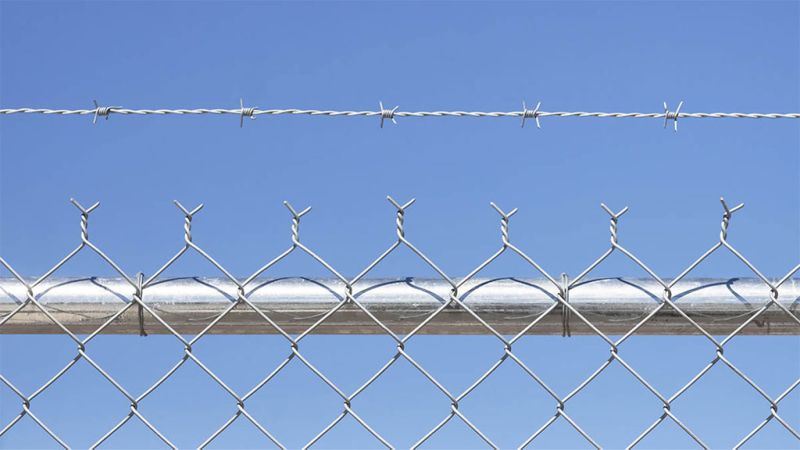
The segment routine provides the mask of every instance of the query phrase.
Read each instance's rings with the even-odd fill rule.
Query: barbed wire
[[[386,119],[391,120],[394,124],[396,118],[414,117],[419,118],[426,117],[521,118],[521,128],[525,125],[526,119],[534,119],[538,128],[541,128],[540,118],[556,117],[605,118],[637,118],[664,119],[664,128],[671,121],[676,132],[679,119],[690,118],[783,119],[800,119],[800,113],[752,113],[730,112],[681,112],[682,100],[673,112],[665,102],[663,106],[664,111],[655,113],[627,112],[549,111],[540,110],[541,102],[533,109],[529,109],[524,101],[522,110],[489,112],[481,111],[400,111],[397,106],[390,109],[386,108],[379,101],[379,109],[374,111],[299,109],[294,108],[282,109],[260,109],[256,107],[245,107],[244,102],[240,99],[240,107],[235,109],[215,108],[173,109],[130,109],[119,106],[101,106],[94,102],[96,108],[84,109],[18,108],[8,108],[0,109],[1,115],[24,114],[63,115],[92,115],[94,124],[100,116],[107,119],[111,114],[122,115],[237,115],[240,119],[240,128],[244,123],[244,118],[248,117],[253,119],[257,116],[298,115],[340,117],[380,117],[380,127],[382,128]]]
[[[444,417],[413,444],[412,449],[421,446],[453,419],[460,420],[489,447],[498,447],[486,433],[462,411],[460,404],[507,361],[512,361],[555,402],[554,414],[520,444],[521,448],[529,445],[561,418],[592,447],[600,448],[600,443],[566,411],[570,402],[612,364],[618,364],[661,403],[653,423],[633,438],[629,447],[635,446],[666,420],[671,421],[703,448],[710,448],[693,429],[679,418],[672,405],[718,364],[725,366],[764,399],[769,410],[764,419],[747,432],[734,447],[739,448],[773,420],[800,441],[800,433],[779,414],[779,404],[800,385],[800,377],[776,396],[771,396],[725,354],[725,345],[772,308],[788,316],[793,325],[800,326],[800,318],[779,301],[779,289],[800,270],[800,263],[778,279],[770,280],[727,240],[732,217],[744,204],[731,207],[721,198],[723,212],[719,236],[703,254],[672,279],[662,278],[631,251],[619,243],[618,224],[628,207],[615,211],[601,204],[609,218],[610,246],[576,277],[554,277],[530,256],[511,241],[508,224],[518,209],[507,211],[491,204],[500,217],[500,243],[498,249],[465,276],[458,278],[448,275],[407,237],[405,227],[406,213],[415,200],[402,203],[388,197],[395,214],[394,239],[386,249],[353,278],[345,277],[300,239],[300,223],[311,207],[300,210],[285,202],[291,218],[290,246],[245,278],[237,278],[197,243],[192,233],[192,224],[202,205],[190,209],[175,201],[183,217],[183,241],[176,253],[149,277],[129,275],[89,238],[89,219],[98,202],[87,208],[73,200],[80,214],[80,242],[74,249],[41,276],[31,279],[22,276],[1,256],[0,265],[10,273],[25,293],[8,314],[0,318],[0,329],[28,306],[36,308],[76,344],[76,354],[66,365],[30,394],[26,394],[0,372],[0,381],[20,399],[22,409],[0,431],[0,438],[27,416],[56,442],[66,448],[68,444],[34,412],[33,401],[83,359],[114,387],[129,403],[120,420],[90,447],[98,447],[135,417],[166,445],[176,447],[140,410],[140,404],[190,360],[232,398],[231,416],[200,443],[201,448],[208,446],[242,416],[276,446],[285,448],[274,425],[265,426],[247,410],[246,403],[292,361],[297,360],[342,400],[341,412],[321,430],[312,434],[304,448],[312,446],[349,416],[384,446],[393,448],[392,444],[356,410],[356,399],[401,359],[407,362],[441,393]],[[676,285],[718,250],[728,250],[760,280],[766,301],[721,341],[715,338],[677,303]],[[106,370],[89,355],[90,342],[134,306],[157,322],[182,345],[183,351],[175,364],[138,395],[131,394]],[[287,357],[246,393],[239,393],[228,385],[193,352],[194,345],[237,308],[252,310],[267,331],[281,335],[286,342]],[[363,314],[393,340],[393,356],[349,394],[328,377],[303,354],[302,341],[345,307]],[[462,392],[452,392],[417,360],[406,347],[409,341],[441,315],[455,307],[479,323],[483,333],[497,338],[499,358]],[[124,305],[87,336],[81,337],[62,323],[44,303],[42,297],[49,289],[43,283],[84,249],[94,253],[119,275],[131,293],[121,298]],[[672,311],[707,340],[713,356],[705,366],[669,397],[657,389],[622,356],[622,345],[662,311]],[[401,248],[409,250],[437,274],[450,291],[432,311],[426,311],[423,319],[408,332],[401,334],[390,328],[365,305],[359,291],[366,276],[391,254]],[[654,308],[618,339],[613,339],[601,330],[570,301],[570,291],[587,282],[587,277],[613,253],[621,254],[645,272],[663,291]],[[592,373],[566,394],[559,394],[513,350],[515,345],[553,311],[560,311],[566,321],[578,321],[608,344],[610,356]],[[342,287],[340,292],[329,291],[336,299],[334,305],[299,334],[290,334],[270,314],[254,304],[252,294],[263,287],[253,282],[293,253],[304,254],[327,270]],[[193,337],[184,337],[148,301],[148,289],[162,282],[164,272],[190,251],[197,254],[212,265],[235,287],[224,310],[215,316]],[[504,254],[521,258],[534,273],[544,278],[547,294],[551,301],[547,308],[511,337],[499,331],[470,306],[466,284]],[[565,322],[564,333],[569,333],[569,324]]]

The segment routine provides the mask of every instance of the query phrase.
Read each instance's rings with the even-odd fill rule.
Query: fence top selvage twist
[[[354,278],[346,278],[302,242],[299,233],[300,220],[311,208],[298,211],[286,202],[292,218],[290,247],[244,280],[237,279],[195,242],[191,232],[192,221],[203,205],[190,210],[175,202],[184,216],[184,246],[149,278],[137,277],[136,281],[90,240],[88,230],[89,215],[99,204],[86,208],[73,200],[81,215],[81,244],[43,275],[32,281],[27,281],[5,260],[0,257],[0,262],[26,290],[25,299],[12,311],[0,319],[0,327],[27,306],[32,305],[43,313],[77,344],[77,355],[43,386],[27,396],[0,373],[0,380],[22,400],[22,411],[0,431],[1,437],[27,414],[60,445],[68,446],[33,413],[30,402],[55,382],[79,360],[84,359],[130,401],[130,411],[92,447],[99,446],[133,417],[137,418],[167,445],[175,447],[138,409],[139,404],[190,359],[236,401],[235,413],[202,443],[201,447],[208,445],[242,415],[277,446],[283,447],[279,439],[246,410],[245,403],[291,361],[297,359],[336,393],[343,401],[343,411],[305,446],[311,446],[349,415],[386,447],[393,446],[353,410],[352,401],[401,358],[405,359],[437,388],[448,400],[450,409],[443,419],[412,446],[420,446],[452,419],[457,417],[489,446],[498,446],[459,410],[459,403],[492,374],[504,361],[511,360],[556,401],[555,414],[520,445],[526,446],[561,417],[592,446],[599,448],[599,444],[566,413],[566,404],[611,364],[617,362],[663,404],[663,412],[651,425],[634,439],[630,446],[636,445],[666,419],[670,419],[702,447],[709,447],[671,410],[671,404],[720,361],[727,366],[768,402],[770,411],[766,418],[736,444],[740,447],[773,419],[799,440],[800,434],[778,414],[779,403],[800,384],[800,378],[777,397],[771,397],[724,355],[724,347],[734,337],[771,307],[778,308],[800,326],[800,319],[779,302],[779,288],[800,269],[800,263],[777,281],[770,281],[727,241],[731,216],[744,205],[731,208],[722,199],[723,215],[719,240],[675,278],[666,282],[619,242],[617,224],[628,208],[615,212],[602,204],[610,219],[610,248],[573,279],[563,277],[559,282],[529,256],[510,241],[508,228],[509,220],[517,209],[507,212],[492,204],[501,217],[501,245],[498,250],[459,281],[451,278],[407,238],[404,226],[406,211],[414,200],[402,204],[388,198],[396,210],[396,240],[379,256]],[[733,253],[764,284],[769,299],[723,340],[718,341],[676,304],[673,298],[673,287],[713,253],[723,247]],[[87,354],[87,344],[134,304],[143,309],[184,345],[184,355],[175,365],[139,396],[133,396]],[[301,354],[299,342],[346,305],[358,308],[396,342],[396,352],[384,366],[349,396]],[[129,302],[83,340],[57,320],[41,301],[35,290],[80,251],[87,247],[109,264],[134,291]],[[246,394],[239,394],[228,386],[192,352],[192,346],[238,306],[246,306],[285,338],[289,347],[288,357]],[[414,328],[401,336],[381,322],[357,297],[353,287],[393,251],[402,246],[408,248],[437,273],[450,288],[449,297]],[[500,341],[502,357],[469,387],[458,395],[452,393],[410,355],[406,349],[407,342],[444,311],[455,307],[461,309]],[[556,308],[568,311],[610,346],[611,355],[600,367],[568,394],[560,396],[513,352],[513,345]],[[261,275],[294,251],[305,253],[324,267],[345,286],[342,299],[304,331],[294,336],[285,331],[273,318],[253,304],[246,288]],[[663,395],[622,358],[619,351],[622,344],[665,308],[670,308],[708,340],[716,356],[700,372],[670,397]],[[614,252],[620,252],[643,269],[664,291],[656,307],[619,339],[613,340],[594,325],[569,299],[569,291],[577,286],[599,265]],[[511,338],[500,333],[466,303],[463,289],[470,280],[505,252],[518,255],[550,283],[554,293],[551,305]],[[191,339],[184,338],[148,304],[145,290],[156,282],[163,272],[189,250],[195,251],[217,268],[236,288],[236,292],[226,308]]]
[[[297,115],[343,117],[379,117],[381,129],[387,119],[396,124],[395,118],[418,117],[445,117],[500,118],[504,117],[521,119],[521,127],[525,126],[526,119],[535,119],[537,128],[541,128],[540,118],[559,117],[622,118],[643,118],[664,119],[664,128],[672,121],[674,131],[678,131],[678,119],[691,118],[785,119],[800,119],[800,113],[766,113],[716,112],[680,112],[684,101],[680,102],[675,110],[671,110],[665,101],[663,105],[664,111],[655,113],[627,112],[555,111],[540,111],[541,101],[531,110],[524,101],[521,110],[517,111],[398,111],[399,107],[387,108],[380,101],[378,111],[364,110],[330,110],[289,108],[281,109],[260,109],[256,107],[245,107],[242,99],[239,108],[232,109],[220,108],[139,109],[131,109],[120,106],[100,106],[95,100],[93,109],[66,109],[22,107],[18,108],[0,108],[0,115],[25,114],[62,115],[92,115],[94,124],[100,116],[108,119],[110,115],[238,115],[241,128],[245,117],[253,118],[264,115]]]

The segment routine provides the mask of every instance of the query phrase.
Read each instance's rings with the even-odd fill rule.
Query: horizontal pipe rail
[[[626,333],[663,302],[664,288],[654,280],[607,278],[580,283],[569,290],[568,302],[579,314],[568,314],[570,334],[594,334],[583,318],[605,334],[618,335]],[[758,279],[684,279],[672,288],[672,302],[711,335],[727,335],[770,302],[770,289]],[[91,334],[134,299],[135,288],[125,280],[109,278],[49,279],[34,287],[33,296],[52,316],[75,334]],[[546,280],[514,278],[474,279],[459,287],[457,294],[464,304],[502,334],[517,334],[558,300],[558,289]],[[246,286],[245,297],[288,333],[301,334],[346,298],[344,284],[334,279],[281,278],[254,280]],[[162,280],[143,289],[142,299],[147,306],[179,333],[197,334],[237,299],[237,287],[227,279],[194,277]],[[451,285],[441,280],[407,278],[362,280],[354,286],[353,298],[398,335],[408,333],[450,299]],[[0,334],[64,333],[31,302],[3,323],[5,318],[27,300],[26,288],[15,279],[0,279]],[[789,313],[773,303],[739,334],[762,335],[800,335],[800,279],[789,279],[778,289],[778,301]],[[380,334],[385,332],[355,304],[349,302],[315,328],[314,334]],[[451,304],[419,331],[423,334],[488,334],[489,330],[462,307]],[[277,331],[243,301],[209,331],[218,334],[273,334]],[[688,320],[668,305],[664,306],[638,330],[637,334],[662,335],[696,335],[700,331]],[[141,317],[135,303],[102,331],[109,334],[137,334],[143,329],[149,334],[167,333],[167,329],[146,310]],[[565,308],[559,304],[529,330],[528,334],[557,335],[565,331]]]

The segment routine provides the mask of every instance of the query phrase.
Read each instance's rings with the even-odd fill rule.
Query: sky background
[[[729,240],[768,277],[780,278],[800,261],[800,121],[683,119],[676,134],[657,119],[542,118],[542,130],[513,118],[400,118],[380,129],[378,118],[258,117],[240,129],[237,116],[144,117],[113,116],[92,126],[91,117],[11,116],[0,117],[0,254],[25,276],[41,275],[79,242],[79,215],[67,199],[102,203],[90,221],[91,238],[129,273],[152,273],[182,245],[182,217],[171,201],[207,205],[194,221],[193,238],[236,276],[247,276],[290,244],[289,216],[281,201],[315,209],[303,219],[301,239],[345,275],[354,276],[394,239],[394,212],[384,196],[418,200],[406,215],[407,236],[454,278],[466,274],[499,247],[498,217],[488,204],[521,209],[511,222],[511,239],[553,274],[577,274],[608,247],[608,219],[598,204],[632,208],[620,222],[620,241],[666,279],[679,273],[719,238],[720,196],[747,206],[732,221]],[[7,107],[92,108],[92,102],[135,108],[239,107],[292,108],[375,110],[379,102],[406,110],[520,111],[522,100],[548,111],[659,111],[684,99],[684,112],[800,112],[800,2],[433,2],[242,2],[0,2],[0,7],[0,106]],[[73,447],[89,446],[129,411],[126,400],[83,360],[32,403],[32,410]],[[353,403],[355,410],[396,447],[408,447],[449,413],[449,401],[408,364],[401,361]],[[673,411],[711,447],[731,447],[768,415],[769,404],[726,367],[719,365],[674,404]],[[623,448],[661,414],[661,403],[616,363],[566,406],[573,418],[604,447]],[[179,447],[196,447],[235,411],[235,402],[191,362],[141,404],[141,412]],[[340,412],[341,400],[297,360],[246,405],[248,410],[289,447],[301,447]],[[554,401],[509,361],[461,405],[465,414],[501,447],[516,447],[554,413]],[[182,356],[182,345],[172,336],[99,336],[86,350],[132,393],[139,394]],[[658,388],[670,396],[714,357],[714,348],[702,337],[633,337],[620,352]],[[525,337],[513,350],[563,396],[608,358],[608,345],[595,337]],[[246,392],[289,353],[285,341],[276,336],[204,337],[195,349],[199,357],[238,392]],[[461,392],[502,354],[502,345],[492,336],[412,338],[407,349],[451,391]],[[395,352],[389,337],[310,336],[301,352],[346,391],[353,391]],[[1,336],[0,372],[26,393],[33,392],[75,355],[75,346],[66,336]],[[775,397],[800,377],[800,340],[796,337],[735,338],[725,354]],[[375,448],[379,443],[348,417],[318,444],[324,448]],[[51,447],[56,444],[27,417],[0,439],[0,448]],[[427,444],[434,448],[481,448],[482,442],[456,418]],[[220,448],[259,447],[270,444],[242,418],[213,443]],[[748,268],[722,251],[692,273],[696,278],[749,276]],[[106,443],[111,448],[159,447],[160,442],[134,419]],[[377,267],[373,276],[435,276],[407,251]],[[561,419],[533,447],[573,449],[587,444]],[[647,448],[692,448],[689,438],[667,420],[641,446]],[[113,275],[111,269],[87,251],[58,272],[59,276]],[[800,443],[773,421],[750,444],[756,448],[799,448]],[[266,276],[326,276],[324,268],[304,257],[292,257]],[[508,256],[490,266],[483,275],[536,277],[531,268]],[[640,277],[645,273],[617,254],[592,275]],[[219,275],[194,255],[182,260],[164,276]],[[22,408],[17,397],[2,384],[0,388],[0,428]],[[781,416],[800,430],[800,391],[781,402]]]

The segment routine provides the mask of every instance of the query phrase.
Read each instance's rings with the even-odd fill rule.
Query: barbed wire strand
[[[687,118],[748,119],[800,119],[800,113],[712,112],[681,112],[682,100],[673,112],[664,102],[664,112],[645,113],[637,112],[546,111],[540,110],[541,102],[533,109],[528,109],[525,102],[521,111],[462,111],[458,110],[442,111],[399,111],[397,106],[388,110],[380,101],[378,110],[329,110],[289,108],[285,109],[260,109],[256,107],[245,107],[244,102],[240,99],[240,107],[231,109],[222,108],[136,109],[124,108],[120,106],[99,106],[95,100],[95,108],[87,109],[68,109],[34,108],[29,107],[0,109],[1,115],[24,114],[63,115],[92,115],[94,124],[100,116],[107,119],[111,115],[234,115],[239,116],[241,128],[245,117],[253,118],[263,115],[298,115],[340,117],[379,117],[381,129],[387,119],[396,124],[395,118],[408,117],[464,117],[481,118],[486,117],[501,118],[505,117],[522,119],[522,128],[528,118],[535,119],[537,128],[541,128],[540,118],[556,117],[605,118],[639,118],[664,119],[665,128],[671,119],[676,132],[678,120]]]

